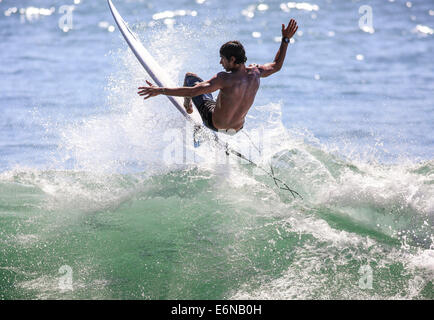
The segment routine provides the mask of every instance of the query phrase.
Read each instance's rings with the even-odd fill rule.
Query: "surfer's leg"
[[[199,83],[204,81],[194,73],[187,72],[185,76],[184,82],[184,86],[191,87],[195,86],[198,82]],[[209,100],[213,101],[213,97],[211,93],[207,94],[203,94],[192,98],[193,102],[194,103],[196,107],[202,105],[205,100]]]
[[[213,113],[216,106],[216,102],[212,100],[204,100],[204,102],[198,109],[199,112],[202,118],[204,125],[210,129],[214,131],[218,131],[218,129],[214,127],[212,119]]]
[[[184,97],[184,106],[186,110],[187,113],[190,114],[193,112],[192,102],[192,98],[190,97]],[[187,79],[187,75],[192,73],[187,73],[184,80],[183,86],[186,87],[188,86]]]
[[[205,126],[215,131],[217,131],[213,124],[212,120],[212,116],[216,103],[213,99],[212,94],[203,94],[192,98],[193,102],[200,114],[202,119]],[[203,80],[194,73],[186,73],[184,82],[184,86],[187,86],[191,87],[195,85],[199,82],[203,82]]]

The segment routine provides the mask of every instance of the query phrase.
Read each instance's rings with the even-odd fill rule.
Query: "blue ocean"
[[[233,136],[217,133],[220,139],[255,163],[244,161],[218,148],[205,134],[195,147],[192,127],[164,95],[145,100],[136,93],[150,78],[122,37],[105,0],[0,0],[0,299],[434,299],[434,2],[430,0],[313,0],[308,2],[200,0],[114,0],[117,9],[149,52],[177,85],[182,86],[185,72],[194,72],[206,80],[222,70],[218,48],[229,40],[241,40],[246,50],[247,64],[272,62],[281,43],[281,25],[294,17],[300,26],[289,46],[282,71],[264,79],[241,132]],[[283,187],[283,183],[300,195],[293,195]]]

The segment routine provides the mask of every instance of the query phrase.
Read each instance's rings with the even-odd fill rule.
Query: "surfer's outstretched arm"
[[[284,62],[288,45],[283,39],[286,38],[291,39],[297,30],[298,29],[297,22],[293,19],[291,19],[287,27],[283,24],[282,25],[282,42],[273,62],[258,66],[261,73],[261,77],[267,77],[272,74],[280,70]]]
[[[162,94],[169,96],[192,97],[198,96],[202,94],[211,93],[220,89],[223,87],[223,72],[216,75],[208,81],[201,82],[197,84],[193,87],[185,87],[173,88],[157,87],[153,85],[153,84],[146,80],[149,87],[139,87],[138,95],[145,96],[144,99],[148,99],[148,98]]]

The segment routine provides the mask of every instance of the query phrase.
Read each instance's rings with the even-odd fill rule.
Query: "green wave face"
[[[303,200],[294,198],[286,191],[277,189],[271,179],[248,164],[221,165],[210,167],[195,165],[161,173],[109,174],[80,171],[55,171],[17,170],[2,173],[0,177],[0,212],[1,226],[0,293],[2,299],[306,299],[433,299],[433,163],[390,165],[351,163],[311,146],[298,146],[275,153],[271,159],[275,174],[303,195]]]

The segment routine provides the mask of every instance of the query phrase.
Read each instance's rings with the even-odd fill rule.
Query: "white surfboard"
[[[152,79],[160,87],[177,87],[166,73],[163,68],[162,69],[130,29],[118,12],[111,0],[107,1],[115,21],[118,26],[121,33],[125,39],[131,50]],[[174,106],[189,120],[193,122],[195,126],[202,126],[202,120],[197,111],[190,114],[188,114],[183,106],[183,99],[180,97],[167,96]]]

